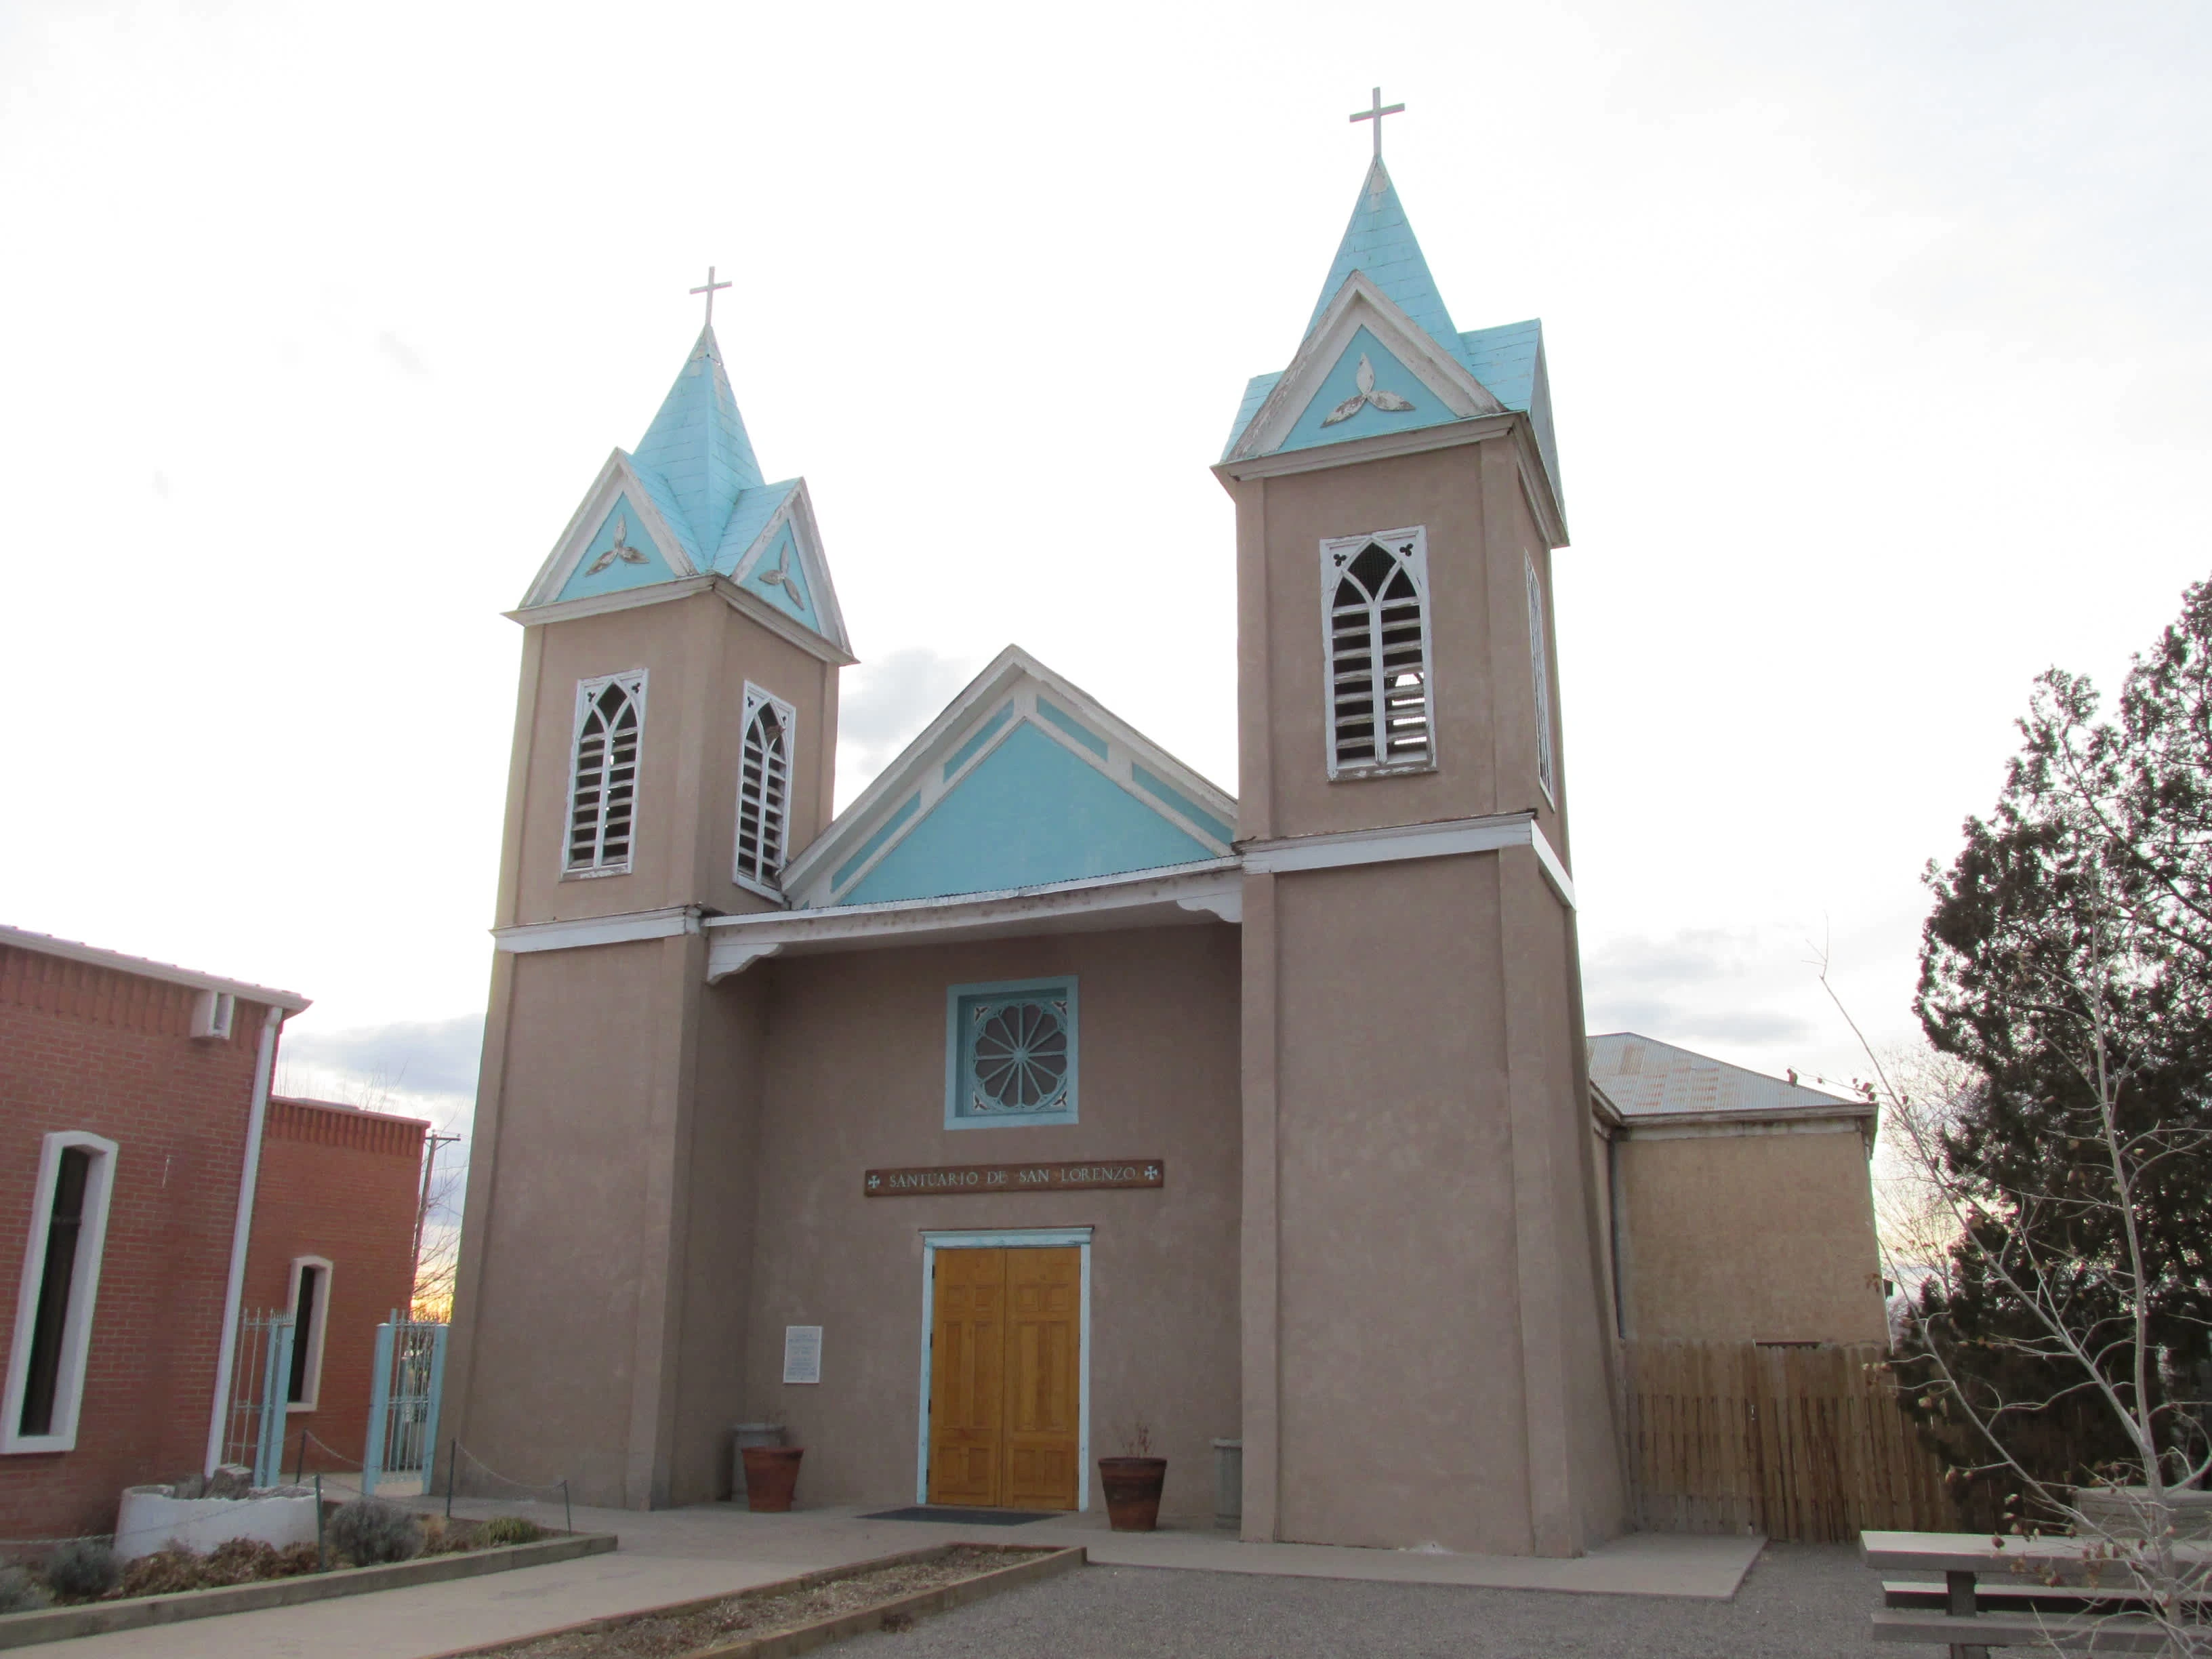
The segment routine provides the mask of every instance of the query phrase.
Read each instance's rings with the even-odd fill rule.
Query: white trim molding
[[[1170,868],[994,892],[871,904],[713,917],[701,924],[709,940],[707,976],[711,983],[778,953],[892,947],[953,937],[972,939],[1144,927],[1209,921],[1241,921],[1242,885],[1238,860],[1227,857]]]
[[[598,917],[514,925],[491,929],[497,951],[512,953],[559,950],[676,937],[702,932],[702,907],[687,904]]]
[[[1530,846],[1550,885],[1569,909],[1577,907],[1571,878],[1536,823],[1533,811],[1455,820],[1288,837],[1247,844],[1243,866],[1249,874],[1282,874],[1369,864],[1490,852],[1517,846]]]
[[[1090,1425],[1091,1337],[1091,1249],[1093,1229],[1088,1225],[1070,1228],[965,1231],[927,1231],[922,1233],[922,1305],[916,1504],[928,1504],[928,1468],[934,1304],[935,1255],[939,1249],[994,1248],[1076,1248],[1080,1251],[1078,1512],[1088,1511],[1090,1486]]]
[[[0,1455],[65,1452],[75,1449],[118,1152],[118,1143],[88,1132],[56,1131],[43,1137],[19,1286],[4,1393],[0,1399]],[[73,1149],[89,1153],[56,1364],[56,1381],[47,1429],[40,1433],[21,1431],[40,1304],[46,1277],[53,1209],[64,1153]]]

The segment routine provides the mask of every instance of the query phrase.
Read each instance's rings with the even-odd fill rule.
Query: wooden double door
[[[1076,1509],[1080,1486],[1081,1262],[1078,1248],[940,1248],[934,1253],[927,1498],[932,1504],[1060,1510]]]

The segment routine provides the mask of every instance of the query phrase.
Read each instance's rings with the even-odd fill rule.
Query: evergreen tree
[[[1923,1359],[1903,1369],[1923,1382],[1941,1366],[2014,1459],[2040,1480],[2072,1483],[2103,1465],[2139,1462],[2079,1360],[2049,1340],[2054,1314],[2073,1330],[2121,1396],[2135,1398],[2132,1348],[2138,1251],[2152,1360],[2142,1374],[2167,1444],[2201,1444],[2212,1330],[2212,581],[2189,589],[2181,617],[2128,672],[2115,718],[2105,719],[2088,679],[2054,669],[2039,678],[1996,811],[1965,825],[1965,845],[1948,869],[1929,868],[1934,905],[1925,927],[1917,1011],[1934,1047],[1969,1064],[1978,1081],[1951,1108],[1941,1139],[1942,1160],[1969,1203],[1948,1270],[1924,1288],[1914,1328]],[[1939,1388],[1918,1395],[1959,1464],[1987,1463],[1989,1450]],[[2118,1135],[2097,1132],[2109,1109]]]

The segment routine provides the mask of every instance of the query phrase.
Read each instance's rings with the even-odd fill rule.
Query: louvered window
[[[1328,775],[1332,777],[1428,769],[1435,764],[1425,530],[1417,527],[1380,534],[1333,539],[1322,544],[1328,732]]]
[[[1536,723],[1538,780],[1547,797],[1556,804],[1553,744],[1544,599],[1540,579],[1532,558],[1526,565],[1527,588]]]
[[[791,705],[749,684],[744,688],[744,727],[737,808],[735,875],[739,884],[774,891],[786,857],[795,711]]]
[[[569,824],[565,867],[568,874],[620,874],[630,868],[640,748],[646,698],[646,674],[637,672],[580,683],[578,692]]]

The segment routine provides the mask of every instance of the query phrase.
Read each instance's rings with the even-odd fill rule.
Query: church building
[[[1246,1538],[1567,1556],[1617,1533],[1627,1511],[1616,1408],[1615,1202],[1593,1112],[1553,637],[1553,556],[1567,540],[1540,324],[1459,328],[1431,276],[1377,147],[1302,339],[1246,388],[1214,473],[1235,502],[1240,791],[1234,799],[1042,662],[1010,646],[841,815],[831,815],[840,671],[855,661],[805,481],[763,477],[708,322],[635,450],[613,452],[514,613],[526,635],[496,909],[495,959],[446,1402],[450,1431],[486,1464],[526,1480],[569,1478],[578,1503],[659,1507],[723,1496],[732,1424],[773,1420],[805,1448],[800,1501],[1087,1510],[1101,1504],[1094,1461],[1143,1438],[1169,1462],[1166,1513],[1211,1511],[1215,1438],[1241,1438]]]

